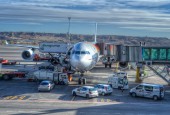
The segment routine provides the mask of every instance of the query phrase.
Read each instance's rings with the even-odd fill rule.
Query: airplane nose
[[[71,66],[75,68],[76,70],[81,71],[87,71],[88,70],[91,63],[91,61],[87,59],[83,56],[74,56],[72,60],[71,58]]]

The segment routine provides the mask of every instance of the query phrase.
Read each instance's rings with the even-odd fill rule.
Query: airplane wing
[[[39,46],[30,46],[19,44],[10,44],[6,41],[8,40],[5,40],[5,44],[6,46],[17,47],[22,47],[34,49],[39,49]]]

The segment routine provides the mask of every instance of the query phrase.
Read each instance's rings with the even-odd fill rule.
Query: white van
[[[127,77],[117,77],[117,75],[113,75],[108,78],[108,84],[113,88],[115,88],[122,89],[120,88],[127,89],[129,88],[128,81]]]
[[[140,84],[130,90],[130,92],[129,92],[131,96],[135,97],[138,96],[142,97],[153,98],[154,100],[163,99],[164,97],[164,89],[163,85],[155,84],[151,84],[143,83],[141,84]]]

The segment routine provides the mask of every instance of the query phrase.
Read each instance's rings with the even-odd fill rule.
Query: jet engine
[[[119,62],[119,67],[122,68],[127,68],[128,66],[128,62]]]
[[[31,49],[23,51],[21,55],[22,55],[22,58],[26,60],[30,60],[34,58],[34,54],[35,55],[33,50]]]

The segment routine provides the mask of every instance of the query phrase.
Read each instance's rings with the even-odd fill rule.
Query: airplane
[[[83,77],[83,73],[90,70],[95,67],[95,66],[100,59],[101,57],[100,53],[100,49],[95,43],[89,42],[79,42],[75,44],[66,52],[66,57],[69,59],[69,63],[70,65],[73,70],[81,73],[81,77],[79,79],[79,83],[80,85],[82,81],[84,85],[85,83],[85,78]],[[21,55],[24,60],[33,60],[35,53],[33,52],[37,49],[39,49],[39,47],[31,46],[18,45],[12,44],[8,44],[8,43],[6,40],[7,44],[5,45],[9,46],[13,46],[22,47],[30,48],[28,50],[24,50]],[[124,62],[119,62],[119,66],[122,67],[126,67],[124,66],[129,65]],[[52,56],[52,58],[50,62],[53,64],[53,61],[55,61],[59,63],[57,58]]]
[[[80,85],[82,81],[84,85],[86,80],[83,76],[83,73],[90,70],[95,66],[102,56],[100,54],[100,49],[96,44],[96,39],[97,27],[97,23],[96,25],[96,30],[94,42],[79,42],[75,44],[67,50],[69,51],[67,53],[66,51],[66,56],[69,60],[70,67],[75,71],[79,72],[81,73],[81,77],[79,79],[79,83]],[[5,41],[6,43],[6,45],[10,46],[25,47],[30,49],[23,51],[21,55],[24,60],[32,60],[34,57],[34,52],[37,48],[38,50],[40,49],[39,47],[31,46],[18,45],[10,44],[9,45],[7,41]],[[54,64],[54,62],[55,62],[59,63],[59,59],[55,57],[49,53],[50,54],[52,58],[50,62],[52,63],[50,64]],[[126,62],[119,62],[119,66],[124,68],[125,67],[128,65]]]

